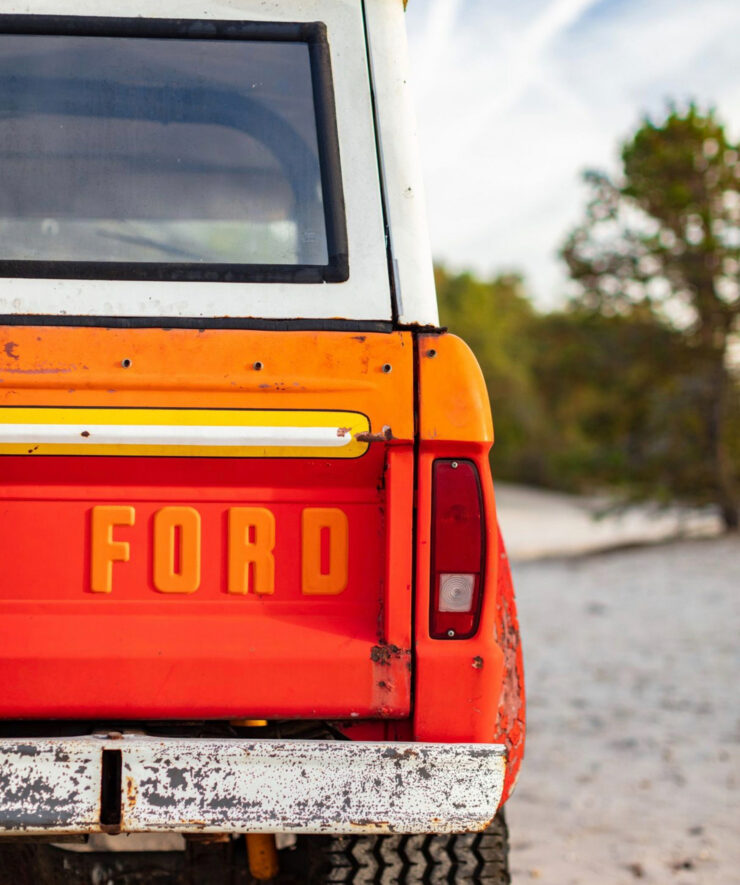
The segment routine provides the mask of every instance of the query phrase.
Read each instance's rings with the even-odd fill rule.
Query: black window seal
[[[220,283],[277,283],[308,284],[341,283],[349,279],[349,256],[332,72],[326,25],[322,22],[266,22],[215,20],[126,18],[119,17],[17,14],[0,14],[0,34],[159,38],[208,40],[239,40],[307,43],[309,51],[329,262],[325,265],[295,265],[231,263],[123,262],[13,260],[0,259],[0,277],[12,278],[141,281],[178,281]],[[99,324],[117,324],[117,320],[131,322],[131,317],[99,317]],[[63,317],[65,324],[75,324],[76,317]],[[0,323],[10,317],[0,316]]]
[[[165,316],[155,317],[90,315],[78,316],[54,314],[0,314],[0,326],[15,327],[66,327],[89,328],[98,327],[132,329],[152,328],[163,329],[222,329],[270,331],[330,331],[368,333],[390,333],[396,331],[407,331],[433,333],[441,331],[430,327],[398,326],[390,320],[375,320],[328,318],[285,318],[229,317],[181,317]]]

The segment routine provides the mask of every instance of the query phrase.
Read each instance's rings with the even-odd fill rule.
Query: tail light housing
[[[438,459],[433,462],[431,580],[430,635],[436,639],[468,639],[477,632],[482,600],[482,585],[485,563],[485,521],[479,472],[474,462],[463,459]]]

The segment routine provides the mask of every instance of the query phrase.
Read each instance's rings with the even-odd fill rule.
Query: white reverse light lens
[[[449,612],[466,613],[472,611],[475,575],[469,574],[451,574],[441,573],[440,578],[438,611],[443,612]]]

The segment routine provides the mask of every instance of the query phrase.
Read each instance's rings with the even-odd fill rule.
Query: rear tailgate
[[[0,542],[3,564],[0,582],[0,717],[246,718],[277,717],[405,717],[410,710],[413,471],[413,342],[409,333],[381,333],[7,327],[0,330]]]

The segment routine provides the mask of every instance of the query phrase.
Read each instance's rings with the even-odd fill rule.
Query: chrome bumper
[[[157,738],[129,734],[117,739],[103,737],[0,739],[0,835],[147,832],[440,833],[482,830],[492,820],[501,798],[506,761],[502,744],[467,744],[391,743]]]

